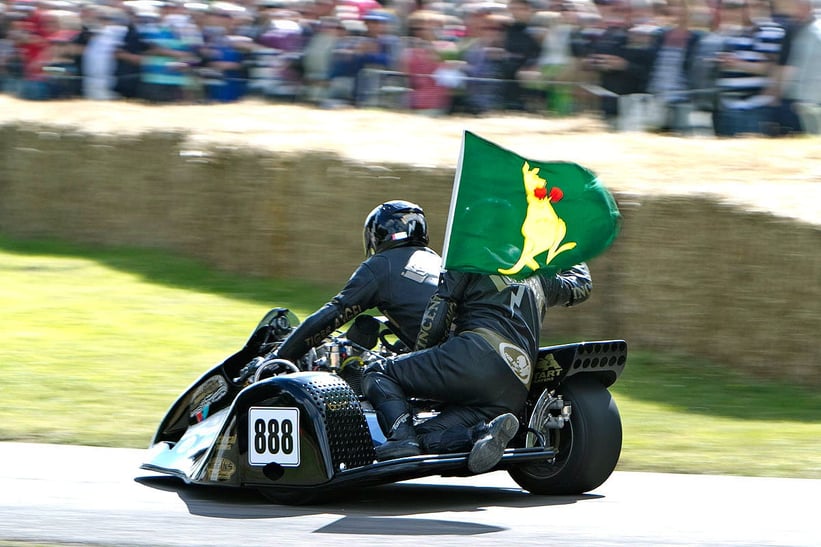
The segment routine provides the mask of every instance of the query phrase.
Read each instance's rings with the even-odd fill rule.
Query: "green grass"
[[[821,394],[816,390],[753,379],[730,372],[714,364],[687,357],[634,352],[629,357],[625,372],[612,389],[622,416],[624,431],[624,447],[620,464],[620,469],[704,473],[821,478]]]
[[[174,398],[206,369],[240,347],[258,319],[272,306],[288,306],[302,318],[331,297],[337,288],[290,281],[248,278],[214,271],[197,262],[159,252],[129,249],[94,249],[54,242],[23,242],[0,238],[0,439],[128,447],[146,447],[155,427]],[[619,469],[632,470],[821,478],[821,395],[815,390],[752,379],[727,371],[717,364],[681,356],[632,352],[623,376],[612,388],[624,423],[624,444]]]

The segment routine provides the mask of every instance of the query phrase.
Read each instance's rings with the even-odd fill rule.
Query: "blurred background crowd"
[[[0,92],[30,100],[81,98],[92,100],[133,100],[151,103],[213,103],[239,101],[249,97],[312,104],[322,108],[363,107],[402,109],[433,116],[514,111],[559,116],[595,111],[614,129],[690,133],[700,120],[717,136],[821,134],[821,19],[816,19],[821,0],[238,0],[231,2],[137,0],[0,0]]]

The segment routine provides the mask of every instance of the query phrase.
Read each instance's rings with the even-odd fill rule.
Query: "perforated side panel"
[[[621,341],[610,341],[606,342],[583,343],[578,346],[575,358],[572,365],[573,370],[593,370],[610,369],[615,370],[619,368],[623,368],[626,362],[627,352],[627,346],[625,342]]]
[[[332,463],[335,470],[348,469],[373,463],[375,456],[368,426],[356,394],[346,382],[334,374],[323,374],[315,376],[303,385],[321,411],[326,428],[332,456]]]

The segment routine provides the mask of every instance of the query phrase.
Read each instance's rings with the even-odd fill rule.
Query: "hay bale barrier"
[[[608,253],[593,260],[594,296],[585,306],[551,312],[546,327],[551,337],[626,338],[634,350],[659,349],[712,359],[753,375],[821,386],[821,140],[809,138],[782,140],[682,138],[604,132],[595,120],[522,117],[432,119],[382,111],[324,111],[296,106],[268,104],[151,107],[126,103],[24,103],[0,96],[0,233],[16,238],[54,238],[89,244],[158,248],[196,258],[227,271],[269,277],[296,277],[341,285],[362,258],[361,227],[365,213],[382,200],[401,198],[420,202],[430,216],[432,246],[440,250],[462,130],[468,129],[533,159],[577,161],[594,170],[616,195],[625,218],[622,234]]]

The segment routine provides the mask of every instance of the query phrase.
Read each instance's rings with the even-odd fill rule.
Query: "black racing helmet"
[[[429,243],[426,220],[422,208],[411,202],[400,200],[393,200],[381,204],[372,210],[366,218],[364,226],[364,246],[366,258],[390,248],[413,245],[420,246],[425,246]]]

